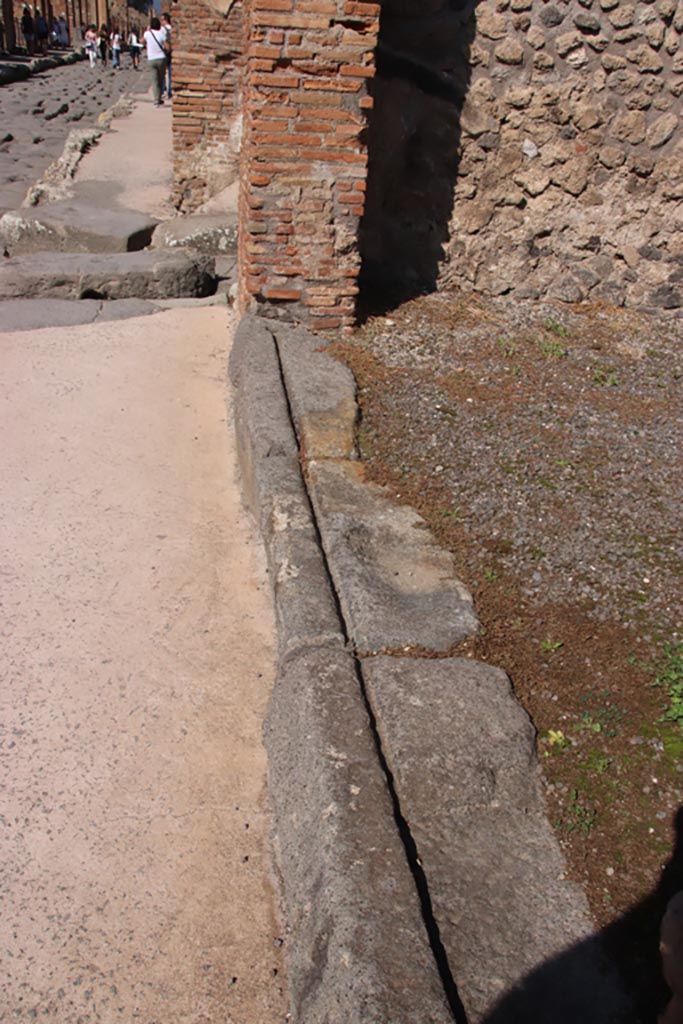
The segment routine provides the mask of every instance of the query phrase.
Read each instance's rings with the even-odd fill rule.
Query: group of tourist
[[[83,44],[85,53],[89,58],[91,67],[96,67],[98,58],[105,67],[111,54],[112,69],[120,68],[120,56],[122,48],[122,38],[118,28],[114,28],[110,31],[104,23],[98,32],[95,24],[90,24],[83,30]]]
[[[125,43],[130,55],[132,68],[138,69],[142,49],[146,51],[147,64],[151,77],[154,105],[158,107],[163,105],[165,96],[170,99],[172,95],[172,46],[171,41],[172,27],[169,13],[163,13],[158,17],[152,16],[141,41],[136,27],[132,28]],[[69,46],[68,26],[64,14],[55,19],[51,29],[39,7],[32,9],[24,3],[21,20],[21,27],[27,51],[31,55],[38,53],[46,53],[51,34],[56,45]],[[121,53],[124,48],[124,40],[118,28],[102,24],[99,31],[94,23],[81,28],[83,48],[92,68],[96,68],[99,63],[106,66],[110,57],[112,69],[116,70],[121,67]]]
[[[152,87],[155,107],[163,105],[163,96],[172,97],[171,63],[172,48],[171,41],[172,28],[169,13],[162,13],[158,19],[155,15],[151,18],[149,28],[144,31],[142,43],[139,37],[137,27],[132,28],[126,41],[133,69],[138,69],[141,51],[145,49],[152,82]],[[83,42],[85,53],[89,58],[91,67],[95,68],[99,60],[103,65],[107,64],[110,54],[112,69],[117,69],[121,66],[120,58],[123,47],[123,40],[118,28],[109,29],[104,23],[98,32],[96,25],[90,24],[83,31]]]
[[[53,19],[48,19],[41,9],[37,7],[32,10],[28,4],[24,4],[21,17],[20,24],[26,50],[29,55],[39,54],[46,55],[49,43],[58,48],[65,48],[69,46],[69,34],[67,21],[64,13]]]

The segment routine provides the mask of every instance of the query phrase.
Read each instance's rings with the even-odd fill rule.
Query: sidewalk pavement
[[[0,918],[0,1006],[14,1019],[59,1022],[132,1020],[278,1022],[286,1014],[277,897],[272,888],[261,725],[274,674],[274,622],[262,551],[242,507],[236,476],[225,368],[233,325],[226,305],[171,309],[139,318],[0,334],[2,424],[0,522],[3,618],[0,871],[3,912]],[[157,110],[144,98],[129,119],[118,120],[83,165],[83,176],[106,174],[138,208],[157,209],[170,178],[170,110]]]

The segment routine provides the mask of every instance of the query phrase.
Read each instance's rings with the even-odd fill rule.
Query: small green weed
[[[588,836],[592,830],[597,820],[597,810],[587,806],[581,801],[578,789],[572,789],[570,803],[568,811],[568,816],[565,822],[565,830],[569,833],[579,832],[585,836]]]
[[[575,724],[575,729],[588,730],[597,733],[601,733],[603,728],[603,724],[592,715],[584,711],[581,717],[581,721]]]
[[[570,333],[569,329],[554,318],[546,318],[543,322],[543,328],[561,338],[567,338]]]
[[[500,577],[496,571],[492,569],[487,569],[484,573],[484,579],[488,582],[492,582],[498,580]]]
[[[560,751],[571,747],[571,740],[566,736],[562,730],[548,729],[542,738],[550,748]]]
[[[606,756],[600,754],[596,751],[591,751],[585,762],[585,766],[588,771],[602,775],[606,773],[612,763],[612,759]]]
[[[683,641],[666,645],[663,657],[657,667],[657,675],[652,685],[663,687],[670,701],[669,706],[662,717],[662,721],[671,721],[683,726]]]
[[[612,706],[596,708],[593,712],[584,711],[579,722],[575,723],[574,728],[580,730],[589,731],[598,734],[602,733],[606,738],[614,738],[617,734],[618,726],[622,724],[624,717],[624,713],[622,709]]]
[[[551,340],[545,340],[540,342],[540,349],[543,356],[548,359],[557,359],[565,357],[567,354],[567,349],[558,342]]]
[[[517,354],[518,348],[517,344],[511,340],[499,337],[496,342],[497,346],[501,349],[504,357],[509,359]]]
[[[554,641],[548,638],[546,638],[540,642],[540,648],[543,653],[553,653],[565,646],[563,641]]]
[[[594,384],[601,387],[613,387],[618,385],[618,377],[616,372],[612,369],[602,366],[597,366],[593,368],[591,379]]]

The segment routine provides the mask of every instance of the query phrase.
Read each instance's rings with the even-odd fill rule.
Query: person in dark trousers
[[[107,58],[109,39],[109,31],[106,25],[102,24],[99,32],[99,36],[98,40],[100,57],[104,66],[107,64]]]
[[[156,17],[151,17],[150,28],[146,30],[143,37],[146,45],[147,61],[151,76],[154,101],[154,105],[158,107],[163,105],[162,91],[167,62],[166,53],[166,36],[161,29],[160,20]]]
[[[35,38],[38,51],[43,55],[47,54],[48,48],[48,44],[49,30],[47,21],[40,9],[36,9],[35,14]]]
[[[24,38],[27,51],[29,55],[33,55],[35,46],[35,30],[34,21],[28,6],[24,4],[21,20],[21,28]]]
[[[164,90],[169,100],[172,96],[172,27],[169,13],[161,13],[160,18],[161,31],[165,32],[166,40],[166,54],[167,64],[165,86]]]

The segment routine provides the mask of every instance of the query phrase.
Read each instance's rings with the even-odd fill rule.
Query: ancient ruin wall
[[[457,286],[495,294],[507,292],[529,297],[549,296],[568,301],[600,299],[631,306],[677,307],[683,305],[683,138],[680,113],[683,88],[683,0],[629,3],[622,0],[487,0],[459,12],[448,0],[387,0],[383,6],[370,151],[369,201],[361,239],[367,285],[401,286],[404,297],[425,288]]]
[[[373,77],[380,4],[354,0],[251,0],[247,8],[248,40],[241,180],[239,268],[241,310],[256,307],[267,315],[305,322],[315,329],[335,329],[353,324],[360,260],[357,241],[359,221],[363,213],[367,167],[366,145],[362,135],[372,100],[367,94],[367,83]]]
[[[204,0],[183,0],[173,6],[173,70],[174,204],[185,211],[190,211],[234,181],[238,177],[242,111],[241,85],[243,70],[243,6],[241,0],[216,0],[211,4]]]

